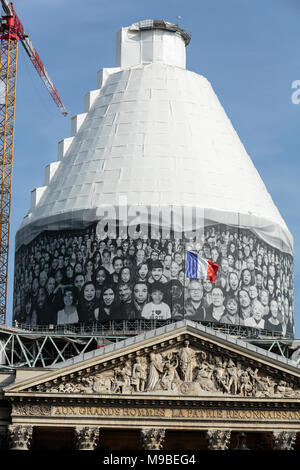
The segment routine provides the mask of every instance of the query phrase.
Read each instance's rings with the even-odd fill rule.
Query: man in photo
[[[244,321],[244,325],[250,327],[261,329],[265,329],[265,321],[263,318],[264,307],[263,306],[259,300],[255,300],[252,305],[252,316],[248,318]]]
[[[219,287],[214,287],[212,290],[212,304],[208,308],[206,312],[207,313],[206,320],[206,321],[215,322],[220,322],[221,317],[224,313],[225,308],[224,303],[224,295],[223,290]]]
[[[148,285],[144,282],[140,281],[135,284],[133,290],[133,303],[135,311],[135,316],[137,319],[141,318],[142,311],[148,300]]]
[[[149,285],[150,284],[152,284],[155,282],[159,282],[163,284],[167,283],[168,281],[166,277],[164,276],[163,271],[163,265],[161,261],[157,260],[151,263],[151,274],[148,280]]]
[[[134,306],[132,296],[132,288],[130,284],[128,283],[121,282],[118,286],[119,307],[118,308],[118,319],[122,319],[129,320],[135,319],[136,312]]]
[[[202,321],[206,320],[206,313],[205,309],[203,305],[203,289],[202,285],[200,281],[196,279],[192,279],[188,286],[188,298],[185,302],[184,307],[184,318],[195,321]]]

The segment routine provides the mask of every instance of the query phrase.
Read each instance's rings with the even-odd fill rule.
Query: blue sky
[[[180,25],[192,34],[192,39],[187,51],[187,68],[208,78],[261,176],[294,237],[295,279],[295,309],[296,337],[300,338],[300,316],[298,312],[300,301],[300,224],[299,213],[300,191],[299,179],[300,171],[299,151],[300,145],[300,105],[292,104],[292,82],[300,79],[300,37],[299,33],[300,15],[300,0],[190,0],[114,0],[110,2],[99,0],[14,0],[15,9],[40,56],[62,99],[69,112],[69,117],[62,117],[21,46],[19,52],[16,110],[10,256],[9,269],[8,324],[11,318],[13,279],[14,237],[23,217],[27,213],[30,203],[30,190],[43,184],[44,166],[57,159],[57,144],[60,139],[70,136],[70,117],[83,112],[83,99],[86,92],[96,88],[96,72],[103,67],[113,67],[115,63],[115,34],[119,29],[141,19],[154,18],[177,22],[177,17],[181,16]]]

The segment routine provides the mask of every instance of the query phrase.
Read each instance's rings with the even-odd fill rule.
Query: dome
[[[148,208],[171,208],[174,229],[182,218],[182,209],[196,211],[196,215],[186,217],[188,229],[200,230],[204,220],[207,227],[215,224],[247,230],[274,249],[291,256],[293,252],[292,236],[211,86],[206,78],[185,68],[185,55],[190,36],[176,25],[164,21],[146,20],[121,29],[117,34],[116,67],[99,70],[97,78],[97,89],[88,92],[84,99],[84,112],[71,118],[71,135],[58,143],[58,160],[46,166],[44,185],[32,191],[30,208],[16,236],[16,249],[30,243],[44,231],[83,230],[113,207],[119,210],[117,218],[120,223],[120,207],[129,206],[132,214],[139,215],[139,223],[148,222]],[[160,216],[163,225],[169,223]]]
[[[221,211],[243,214],[265,219],[277,226],[279,247],[284,237],[286,251],[292,252],[292,238],[286,225],[211,86],[206,78],[185,69],[185,41],[182,36],[166,30],[147,29],[140,31],[135,24],[118,32],[117,56],[118,66],[127,52],[124,66],[101,70],[98,74],[98,88],[85,95],[85,112],[71,118],[71,136],[58,143],[58,161],[46,166],[44,185],[32,191],[30,210],[23,222],[21,232],[30,224],[39,230],[51,224],[51,219],[62,215],[68,224],[77,211],[95,210],[101,205],[116,205],[125,195],[129,204],[196,206]],[[147,44],[152,52],[154,45],[162,43],[161,36],[167,34],[167,44],[179,51],[182,65],[149,53],[145,63],[143,57],[136,57],[131,49],[139,44]],[[176,55],[173,49],[170,58]]]

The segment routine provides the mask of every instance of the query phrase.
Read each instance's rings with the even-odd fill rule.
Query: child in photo
[[[142,318],[147,319],[152,319],[165,320],[171,318],[171,314],[170,307],[163,301],[164,295],[164,289],[162,283],[154,282],[150,288],[150,296],[152,301],[145,305],[142,311]]]

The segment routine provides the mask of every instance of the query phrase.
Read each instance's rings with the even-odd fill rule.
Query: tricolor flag
[[[199,256],[195,253],[188,251],[186,253],[186,278],[194,278],[202,280],[209,280],[213,283],[215,283],[217,274],[219,267],[217,264],[209,260],[207,260]]]

